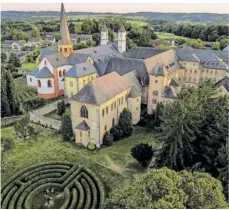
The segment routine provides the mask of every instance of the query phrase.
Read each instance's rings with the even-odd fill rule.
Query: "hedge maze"
[[[8,180],[1,189],[1,205],[2,209],[30,209],[35,208],[34,204],[39,196],[43,196],[41,200],[43,205],[53,199],[55,204],[55,201],[53,198],[46,200],[47,196],[45,194],[48,192],[62,192],[59,196],[63,197],[62,201],[57,204],[59,206],[51,206],[51,208],[72,209],[80,209],[84,208],[88,209],[103,208],[104,200],[104,189],[102,184],[95,174],[89,169],[83,166],[79,166],[66,162],[51,162],[32,166],[31,166],[20,171]]]

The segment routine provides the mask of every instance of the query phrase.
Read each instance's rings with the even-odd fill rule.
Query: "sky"
[[[95,12],[100,12],[105,13],[103,12],[123,13],[143,11],[154,12],[167,12],[176,13],[174,12],[182,13],[180,12],[189,13],[217,13],[228,14],[229,2],[219,3],[219,1],[213,1],[209,0],[208,2],[199,0],[199,1],[192,0],[193,3],[183,3],[186,1],[184,0],[182,2],[176,1],[173,3],[168,3],[170,2],[165,0],[155,1],[150,1],[154,3],[149,3],[149,1],[141,1],[144,3],[139,3],[139,1],[133,0],[134,3],[128,3],[125,1],[117,1],[120,3],[106,3],[108,0],[103,3],[92,3],[92,1],[85,0],[81,0],[81,2],[88,2],[86,3],[79,3],[79,1],[75,1],[78,3],[64,2],[66,11]],[[7,0],[8,1],[1,0],[6,3],[1,4],[1,11],[15,10],[18,11],[60,11],[60,3],[47,3],[47,1],[43,0],[43,3],[24,3],[29,1],[25,1],[21,3],[10,3],[13,1]],[[99,2],[98,0],[93,2]]]

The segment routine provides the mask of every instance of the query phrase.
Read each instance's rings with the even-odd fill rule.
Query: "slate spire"
[[[58,42],[62,45],[67,45],[72,44],[68,27],[66,14],[65,12],[64,5],[65,4],[61,3],[61,12],[60,27],[60,42]]]

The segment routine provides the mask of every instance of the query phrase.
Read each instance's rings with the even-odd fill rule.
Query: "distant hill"
[[[112,13],[103,13],[81,12],[68,12],[67,14],[69,18],[79,16],[100,16],[98,15],[105,16],[117,16],[121,17],[134,16],[144,17],[148,19],[155,19],[171,21],[177,22],[184,21],[196,22],[213,23],[223,23],[228,24],[228,19],[229,15],[228,14],[206,13],[168,13],[148,12],[144,12],[128,13],[124,14]],[[43,11],[35,12],[37,11],[32,12],[14,11],[2,11],[1,13],[2,19],[17,20],[30,20],[32,21],[37,19],[38,18],[47,20],[48,17],[55,17],[59,18],[59,12],[55,11]]]

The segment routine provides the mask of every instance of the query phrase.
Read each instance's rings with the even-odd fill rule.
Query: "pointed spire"
[[[118,31],[119,32],[126,32],[125,27],[124,29],[123,23]]]
[[[69,32],[67,21],[65,10],[64,8],[64,4],[62,2],[61,5],[61,13],[60,28],[60,42],[58,42],[62,45],[67,45],[72,44],[72,43]]]
[[[105,23],[104,23],[101,29],[101,32],[107,32],[108,30]]]

